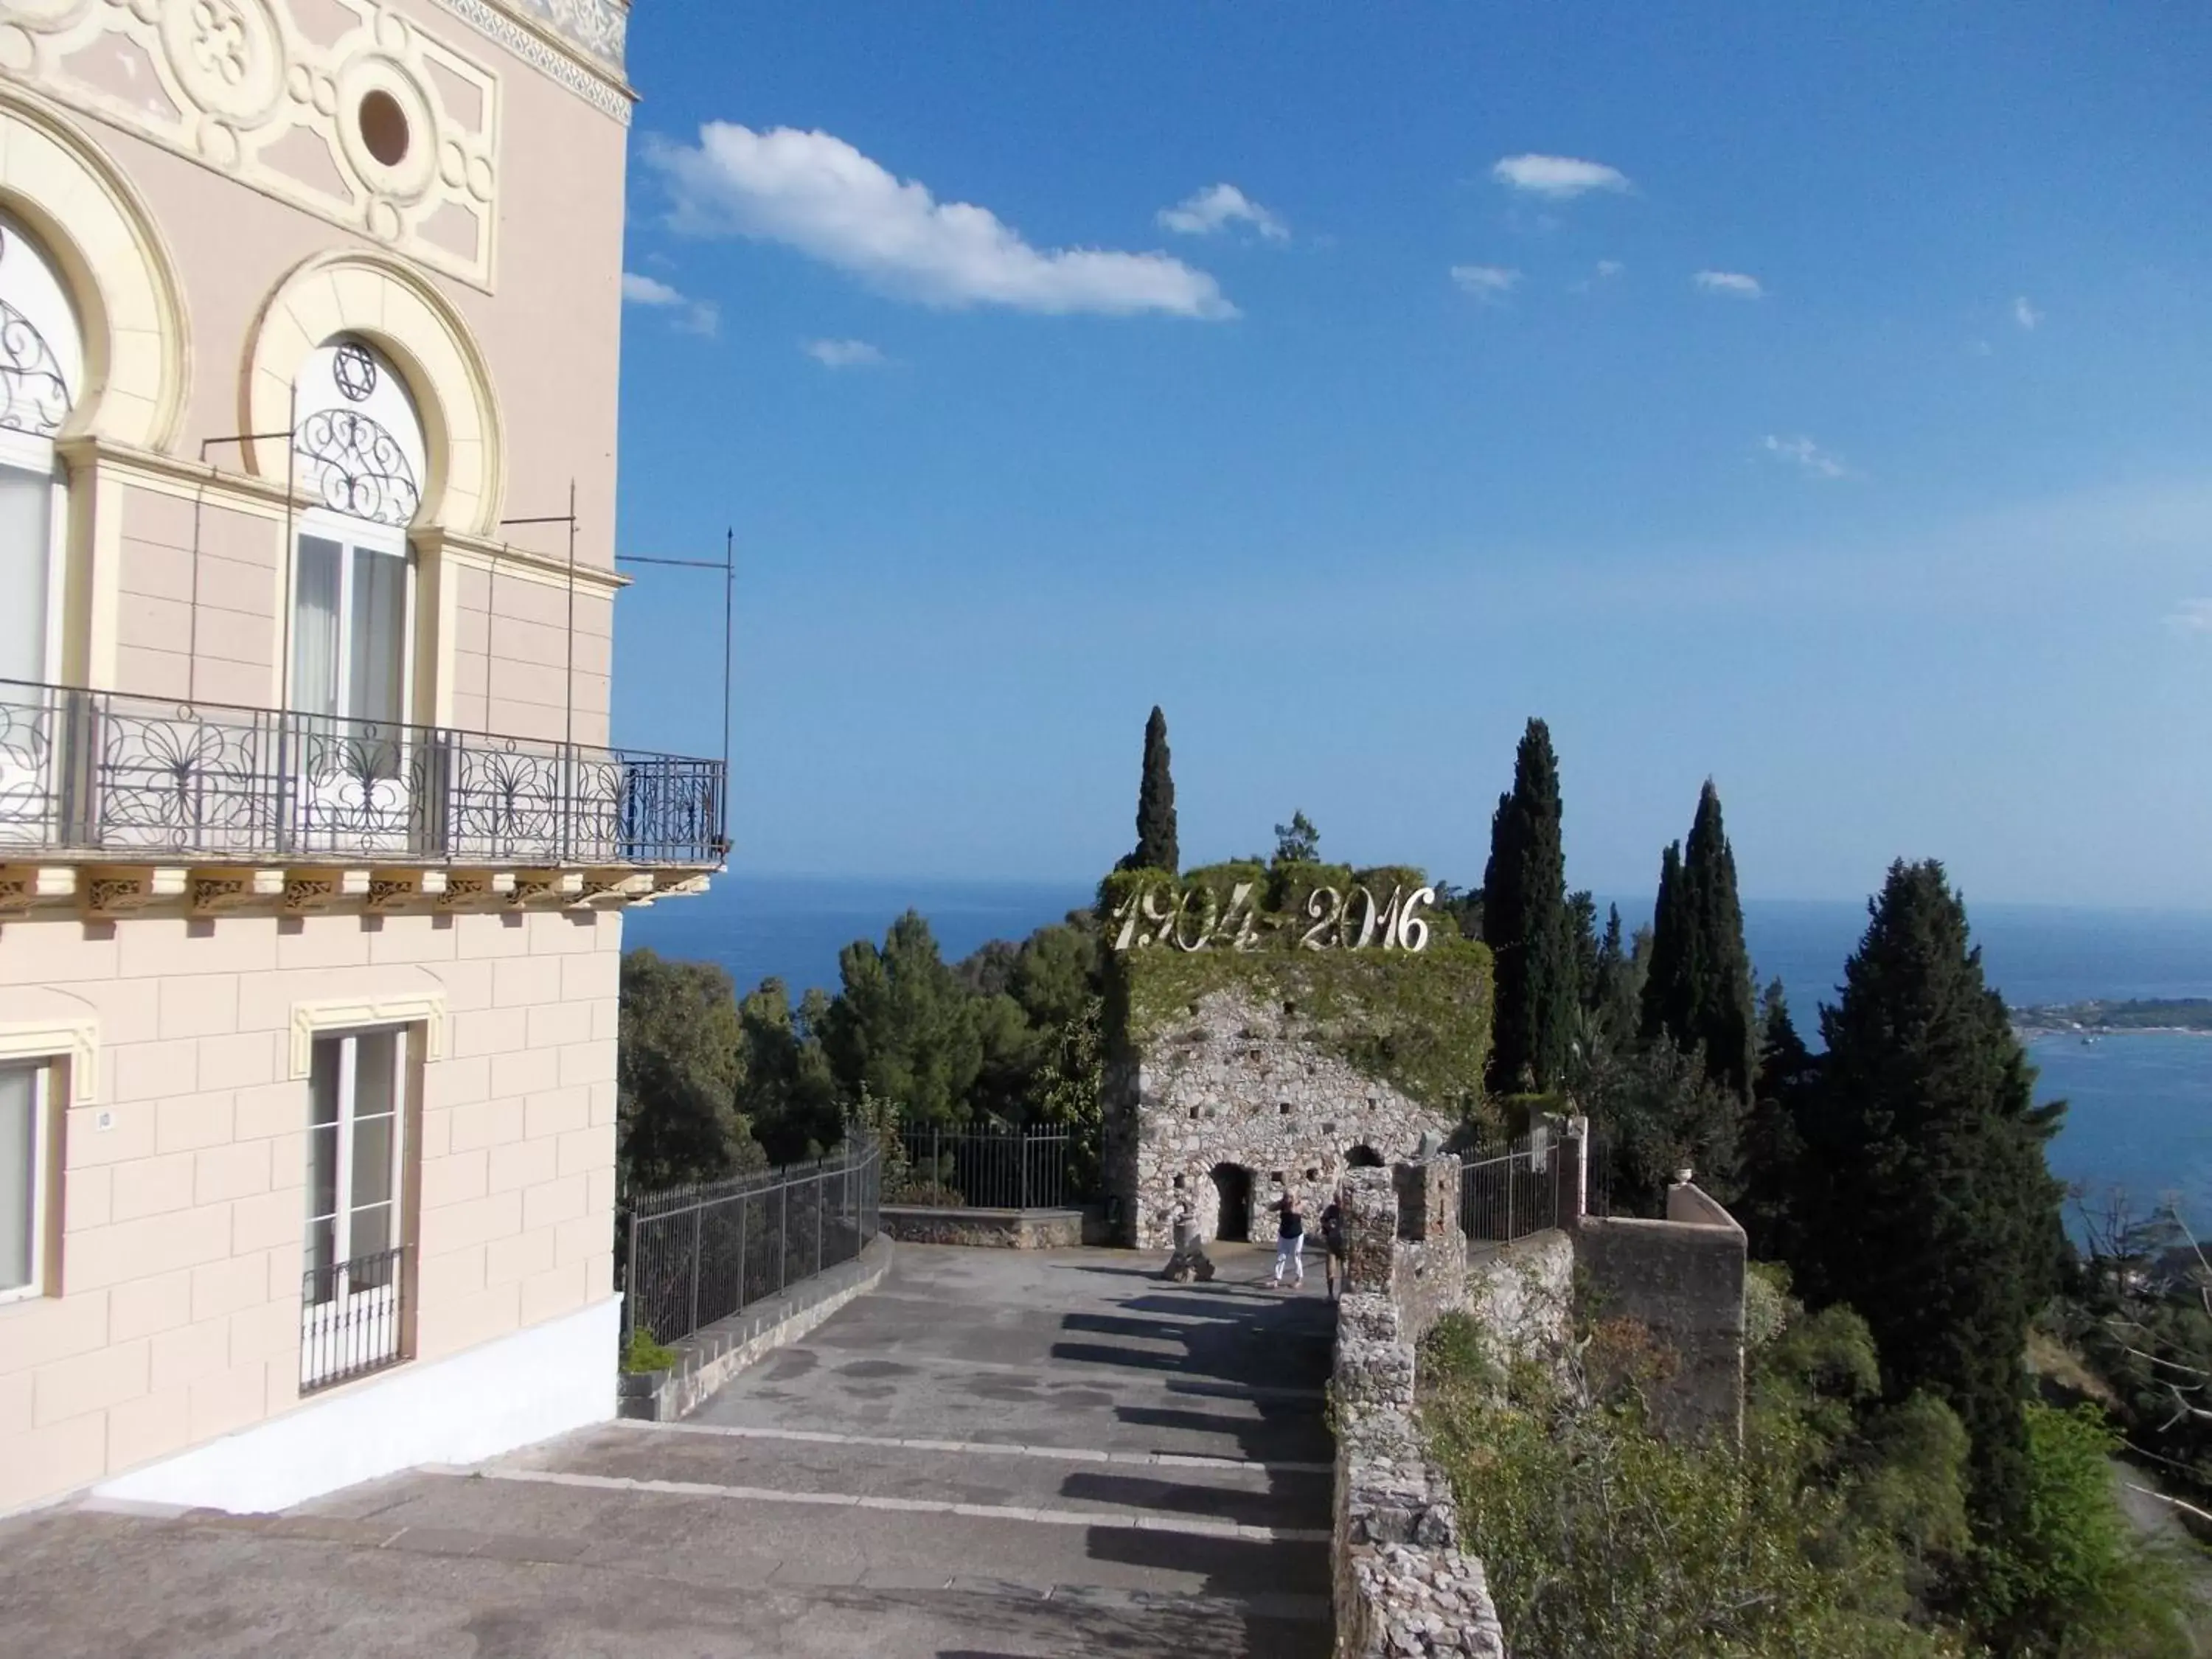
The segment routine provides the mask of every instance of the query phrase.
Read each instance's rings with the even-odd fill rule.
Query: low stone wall
[[[893,1247],[890,1237],[878,1235],[855,1258],[830,1267],[730,1318],[712,1324],[673,1345],[682,1358],[672,1370],[622,1376],[617,1412],[621,1417],[671,1422],[689,1414],[738,1372],[773,1351],[811,1332],[856,1297],[875,1288],[890,1266]]]
[[[1420,1332],[1450,1309],[1468,1305],[1470,1275],[1457,1218],[1459,1160],[1443,1157],[1426,1164],[1350,1172],[1344,1194],[1347,1257],[1331,1386],[1337,1444],[1332,1559],[1338,1654],[1346,1659],[1399,1659],[1404,1656],[1462,1656],[1503,1659],[1506,1650],[1480,1561],[1460,1548],[1459,1519],[1448,1480],[1425,1455],[1415,1416],[1415,1343]]]
[[[1465,1309],[1508,1352],[1524,1355],[1560,1352],[1570,1338],[1576,1256],[1573,1237],[1563,1230],[1549,1230],[1510,1243],[1474,1245],[1469,1248]]]
[[[1082,1209],[1023,1210],[884,1205],[880,1207],[881,1226],[890,1237],[908,1243],[1023,1249],[1073,1249],[1086,1243],[1086,1234],[1095,1230]]]
[[[1743,1395],[1744,1292],[1747,1248],[1745,1232],[1723,1207],[1696,1187],[1685,1183],[1668,1188],[1667,1220],[1586,1218],[1574,1234],[1575,1263],[1583,1270],[1599,1316],[1633,1319],[1674,1355],[1674,1369],[1648,1393],[1652,1424],[1664,1436],[1693,1437],[1716,1433],[1741,1437]]]

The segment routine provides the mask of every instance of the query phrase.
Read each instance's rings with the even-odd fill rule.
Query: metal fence
[[[636,1196],[630,1202],[627,1228],[625,1320],[630,1334],[643,1330],[659,1341],[673,1341],[860,1254],[878,1232],[881,1160],[876,1146],[860,1144],[820,1160],[717,1182]]]
[[[1097,1158],[1089,1138],[1065,1129],[959,1127],[909,1127],[901,1132],[908,1172],[894,1201],[932,1206],[1006,1209],[1065,1209],[1090,1197]]]
[[[244,860],[295,855],[569,865],[717,865],[723,854],[721,762],[266,708],[180,702],[45,684],[0,680],[0,848]]]
[[[302,1281],[300,1389],[302,1394],[332,1386],[399,1363],[404,1357],[407,1247],[402,1247],[307,1270]]]
[[[1560,1224],[1562,1185],[1569,1177],[1564,1161],[1568,1146],[1555,1135],[1540,1129],[1499,1147],[1475,1148],[1462,1158],[1461,1206],[1462,1228],[1471,1241],[1510,1242]]]

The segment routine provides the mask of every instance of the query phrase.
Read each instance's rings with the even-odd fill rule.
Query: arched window
[[[40,242],[13,216],[0,211],[0,680],[39,681],[47,678],[53,632],[52,598],[59,586],[55,568],[65,505],[53,442],[82,389],[83,346],[76,310],[64,283]]]
[[[406,721],[411,663],[412,581],[405,531],[420,507],[426,462],[422,428],[406,385],[387,358],[362,340],[341,336],[311,353],[299,375],[293,444],[297,479],[320,504],[303,516],[297,541],[292,624],[292,707],[305,712],[392,726]]]

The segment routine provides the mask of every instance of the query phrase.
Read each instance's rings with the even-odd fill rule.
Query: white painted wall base
[[[425,1463],[462,1464],[481,1462],[523,1445],[615,1417],[620,1299],[613,1297],[559,1319],[427,1364],[410,1364],[272,1419],[101,1483],[91,1489],[98,1498],[220,1509],[238,1513],[275,1511],[345,1486]]]

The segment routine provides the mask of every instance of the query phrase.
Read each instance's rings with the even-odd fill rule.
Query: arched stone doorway
[[[1363,1143],[1351,1147],[1345,1155],[1346,1168],[1379,1168],[1383,1166],[1384,1161],[1381,1155],[1371,1146]]]
[[[1252,1235],[1253,1173],[1247,1166],[1225,1163],[1216,1165],[1212,1173],[1217,1200],[1215,1240],[1224,1242],[1249,1242]]]

